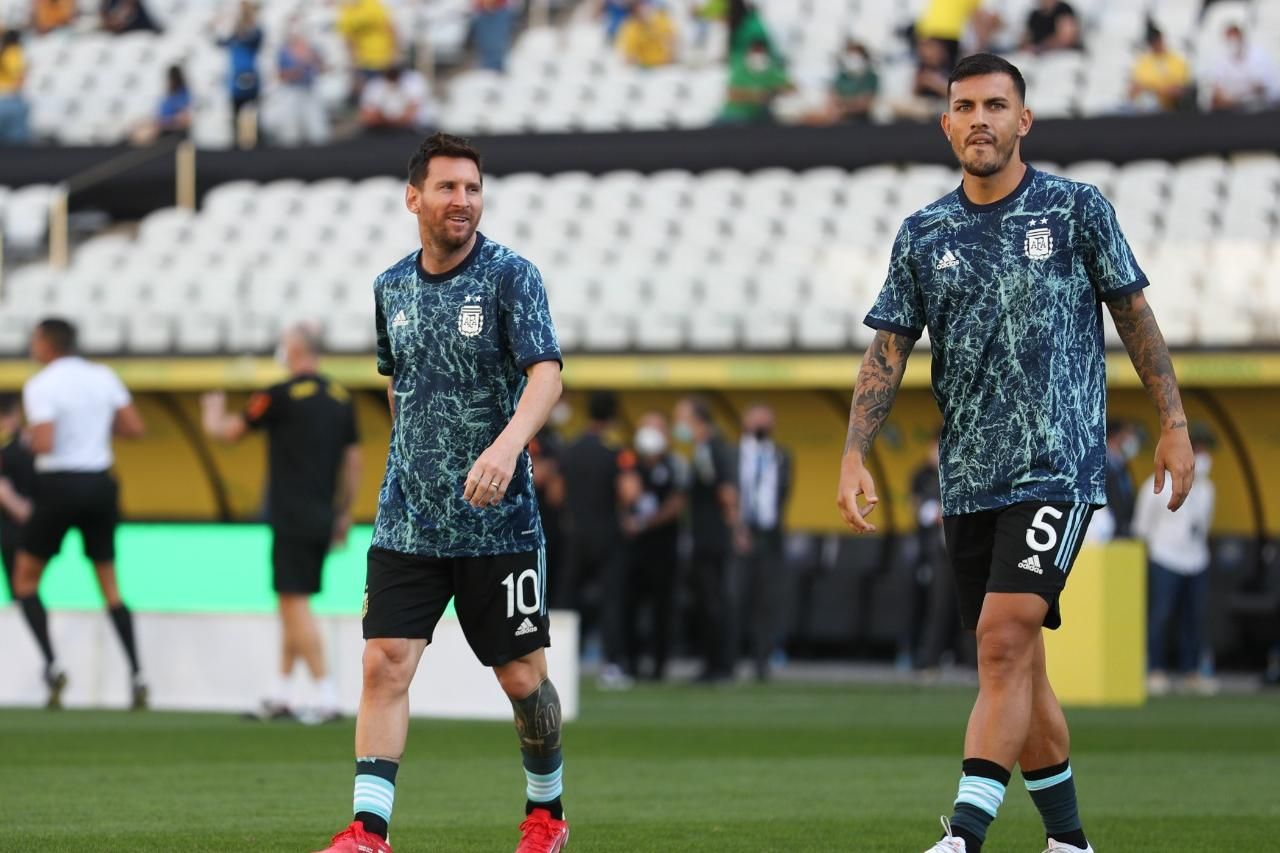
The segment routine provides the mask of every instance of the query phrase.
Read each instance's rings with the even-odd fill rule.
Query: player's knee
[[[388,693],[399,693],[407,691],[413,675],[412,657],[410,653],[410,643],[406,640],[370,640],[366,644],[363,656],[363,683],[366,690]]]
[[[546,673],[532,665],[521,661],[518,661],[495,669],[498,680],[505,694],[512,700],[522,700],[534,693],[546,677]]]
[[[1034,637],[1029,637],[1026,631],[1017,625],[1004,625],[988,628],[978,633],[978,653],[980,672],[991,676],[1011,675],[1031,672],[1034,659]]]

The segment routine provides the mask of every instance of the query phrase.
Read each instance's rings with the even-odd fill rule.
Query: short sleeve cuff
[[[907,337],[915,341],[920,339],[924,329],[914,329],[869,315],[864,318],[864,324],[869,327],[875,329],[889,332]]]
[[[556,361],[563,369],[563,358],[560,350],[549,350],[538,354],[526,357],[517,362],[518,369],[522,372],[526,371],[535,364],[548,361]]]
[[[394,375],[394,368],[395,366],[393,362],[385,361],[379,359],[377,363],[377,371],[380,375],[390,377]]]
[[[1116,288],[1112,288],[1102,292],[1101,297],[1102,301],[1135,293],[1149,286],[1149,281],[1144,274],[1134,281],[1130,283]]]

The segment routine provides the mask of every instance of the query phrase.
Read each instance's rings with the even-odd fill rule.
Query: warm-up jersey
[[[948,515],[978,512],[1029,500],[1105,504],[1105,362],[1101,302],[1145,287],[1147,282],[1120,230],[1113,208],[1096,188],[1028,168],[1015,192],[988,206],[971,203],[960,188],[907,218],[897,233],[886,283],[865,321],[871,327],[918,338],[927,326],[933,355],[932,388],[945,420],[940,443],[943,512]]]
[[[378,370],[392,378],[395,410],[386,474],[380,493],[373,545],[396,552],[437,557],[481,556],[533,551],[544,543],[527,451],[520,455],[505,497],[499,507],[472,508],[463,498],[466,477],[478,456],[496,439],[512,418],[525,382],[525,369],[540,361],[562,360],[541,277],[535,266],[506,247],[478,235],[473,250],[457,268],[442,275],[429,275],[421,268],[419,252],[409,255],[375,280]]]

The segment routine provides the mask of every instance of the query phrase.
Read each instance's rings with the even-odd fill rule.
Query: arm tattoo
[[[531,757],[539,759],[552,758],[561,749],[561,705],[558,693],[550,680],[544,680],[533,693],[521,700],[512,700],[515,722],[521,745],[522,752]]]
[[[848,432],[844,450],[845,455],[855,450],[865,457],[873,441],[887,417],[904,374],[906,361],[916,343],[908,337],[881,330],[876,335],[865,356],[858,375],[850,415]]]
[[[1187,423],[1172,362],[1168,348],[1151,309],[1144,296],[1139,292],[1116,297],[1107,303],[1119,334],[1134,366],[1149,396],[1157,408],[1163,431],[1185,428]]]

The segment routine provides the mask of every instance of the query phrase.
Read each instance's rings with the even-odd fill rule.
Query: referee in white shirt
[[[113,464],[112,435],[136,439],[144,433],[144,425],[127,389],[111,369],[89,362],[76,355],[76,331],[70,323],[60,319],[47,319],[36,325],[31,344],[31,356],[45,366],[23,386],[23,400],[30,446],[35,455],[36,479],[33,510],[18,555],[13,585],[15,598],[27,601],[35,596],[48,561],[59,552],[65,534],[75,526],[82,534],[86,556],[91,560],[112,621],[124,647],[131,669],[132,706],[137,710],[146,707],[147,691],[140,672],[131,615],[121,600],[116,580],[114,536],[118,518],[118,486],[110,471]],[[50,689],[50,707],[56,707],[67,677],[55,660],[45,672]],[[41,608],[29,621],[38,641],[48,644],[47,616]]]

